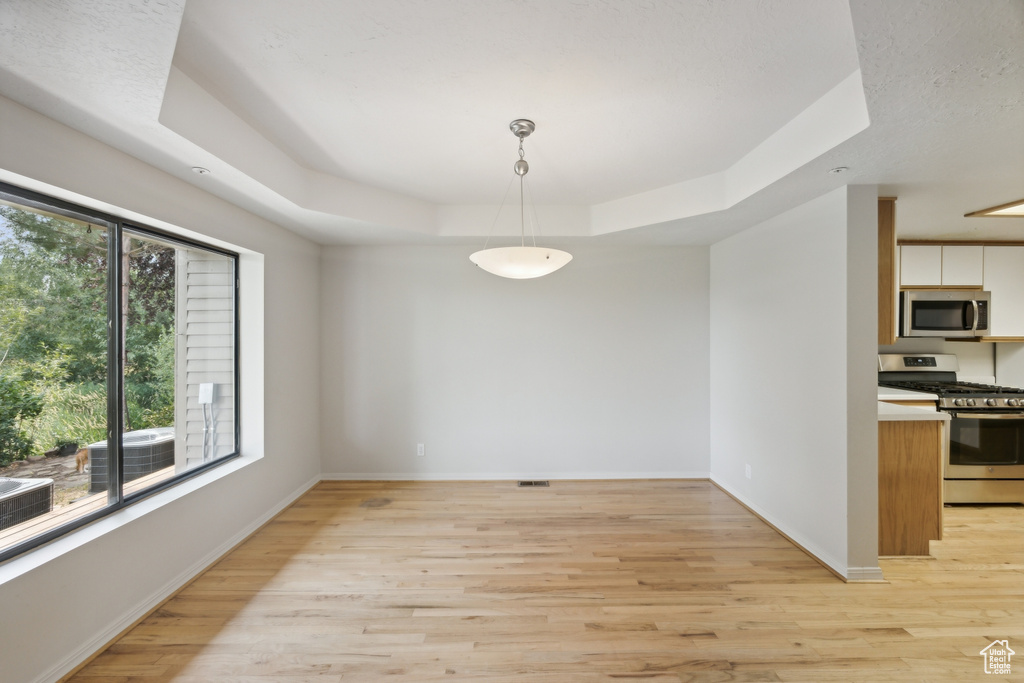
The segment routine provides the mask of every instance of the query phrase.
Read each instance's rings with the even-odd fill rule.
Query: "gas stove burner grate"
[[[924,381],[882,380],[878,383],[883,386],[944,395],[974,395],[978,394],[999,395],[1024,395],[1024,389],[1012,387],[1007,387],[967,382],[938,382]]]

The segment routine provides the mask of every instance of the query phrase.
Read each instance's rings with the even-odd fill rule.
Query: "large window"
[[[238,454],[237,292],[237,255],[124,222],[120,219],[0,184],[0,559],[6,559]]]

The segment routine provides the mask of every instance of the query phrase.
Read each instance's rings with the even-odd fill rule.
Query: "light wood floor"
[[[513,482],[323,482],[82,669],[72,680],[81,683],[151,682],[462,681],[558,683],[580,681],[964,681],[997,679],[984,674],[980,650],[998,637],[1022,654],[1011,664],[1020,674],[998,680],[1024,680],[1024,507],[947,508],[945,540],[933,544],[934,559],[883,560],[887,584],[844,584],[707,481],[651,481],[553,482],[550,489],[516,489]]]

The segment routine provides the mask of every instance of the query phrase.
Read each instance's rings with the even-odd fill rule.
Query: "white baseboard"
[[[707,480],[710,476],[710,472],[678,471],[658,471],[654,472],[557,472],[541,473],[535,472],[521,473],[461,473],[457,472],[435,473],[418,472],[408,473],[383,472],[377,473],[325,473],[321,475],[321,480],[348,481],[476,481],[541,480],[605,480],[670,479],[690,479]]]
[[[889,583],[884,579],[881,567],[848,567],[847,572],[847,581],[853,583]]]
[[[872,567],[865,567],[851,568],[820,547],[813,541],[756,504],[751,501],[724,482],[711,475],[710,480],[783,534],[807,553],[832,570],[847,581],[875,581],[876,577],[871,571]],[[851,577],[851,570],[856,570],[858,574],[857,580]],[[874,568],[877,574],[877,580],[881,580],[881,569]]]
[[[50,683],[59,680],[106,645],[194,578],[211,566],[228,552],[251,535],[319,482],[322,478],[318,475],[299,487],[267,512],[225,541],[208,554],[191,565],[149,596],[128,610],[114,623],[35,678],[33,683]]]

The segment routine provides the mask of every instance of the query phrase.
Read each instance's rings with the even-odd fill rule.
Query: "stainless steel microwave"
[[[966,338],[987,336],[990,329],[990,292],[973,290],[907,290],[901,292],[901,336],[914,337],[927,337]]]

